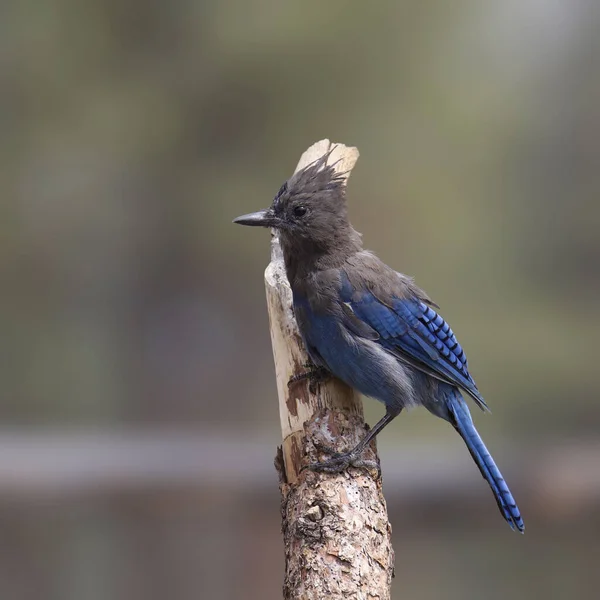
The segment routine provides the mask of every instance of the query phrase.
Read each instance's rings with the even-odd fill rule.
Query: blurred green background
[[[0,329],[0,597],[9,600],[280,599],[283,567],[277,482],[272,462],[280,431],[262,276],[269,255],[267,234],[230,225],[233,217],[268,205],[306,147],[324,137],[358,147],[362,155],[348,187],[351,218],[366,244],[397,270],[413,275],[441,307],[468,353],[471,369],[494,414],[474,418],[519,502],[528,529],[524,538],[510,533],[460,439],[443,423],[420,411],[401,416],[380,440],[384,482],[397,553],[394,599],[595,598],[600,582],[600,404],[596,385],[600,289],[600,6],[592,0],[342,2],[69,0],[5,0],[0,7]],[[367,400],[367,415],[372,424],[381,414],[381,406]]]

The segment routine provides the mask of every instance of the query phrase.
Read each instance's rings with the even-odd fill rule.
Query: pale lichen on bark
[[[337,379],[319,384],[313,395],[307,382],[299,382],[288,387],[288,379],[304,370],[304,365],[308,360],[293,316],[291,291],[288,284],[276,237],[272,249],[272,260],[265,275],[272,342],[275,361],[283,442],[275,461],[279,473],[282,502],[282,522],[286,564],[284,595],[285,600],[319,600],[326,599],[389,600],[394,557],[391,541],[391,531],[379,473],[353,468],[336,475],[315,472],[302,468],[310,463],[324,460],[329,456],[323,448],[342,452],[354,446],[366,433],[361,400],[355,392]],[[358,157],[357,149],[323,140],[307,150],[301,158],[296,171],[329,152],[328,162],[348,177]],[[370,447],[365,458],[378,461],[375,450]]]

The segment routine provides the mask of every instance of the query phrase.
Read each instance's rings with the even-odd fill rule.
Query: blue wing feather
[[[352,289],[348,281],[343,281],[342,290],[342,300],[349,306],[356,317],[364,322],[380,336],[377,342],[391,352],[399,353],[406,358],[416,367],[447,382],[462,388],[470,394],[482,409],[488,408],[469,372],[466,356],[450,327],[439,314],[417,297],[395,298],[389,303],[384,303],[368,290],[357,291]]]

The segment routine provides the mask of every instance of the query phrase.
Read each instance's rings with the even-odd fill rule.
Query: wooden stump
[[[283,442],[275,461],[279,474],[282,499],[282,516],[286,566],[283,598],[291,600],[389,599],[394,557],[391,541],[391,531],[380,479],[377,473],[354,468],[335,475],[302,470],[306,464],[326,459],[327,455],[320,451],[325,447],[342,452],[355,446],[368,430],[363,417],[362,403],[357,393],[336,378],[320,384],[312,394],[307,380],[288,385],[290,378],[305,371],[308,360],[292,311],[292,294],[286,275],[278,240],[275,234],[272,241],[271,261],[265,273],[267,300],[276,373]],[[327,163],[348,177],[358,158],[358,149],[322,140],[309,148],[301,157],[295,172],[328,153]],[[379,461],[375,451],[368,450],[374,454],[365,458]]]

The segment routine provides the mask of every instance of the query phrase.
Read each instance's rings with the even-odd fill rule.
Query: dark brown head
[[[300,261],[306,264],[307,269],[314,267],[315,263],[336,257],[342,254],[347,255],[361,249],[360,235],[353,229],[348,220],[345,196],[346,174],[337,172],[332,165],[326,165],[327,155],[295,174],[280,188],[270,208],[239,217],[233,222],[244,225],[270,227],[278,230],[287,267],[292,262]]]

